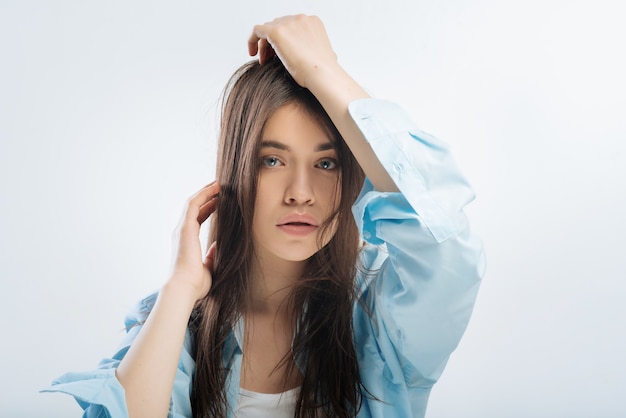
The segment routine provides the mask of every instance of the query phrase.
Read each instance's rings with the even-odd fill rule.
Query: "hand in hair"
[[[212,182],[199,191],[187,201],[187,206],[175,233],[175,251],[172,270],[168,284],[179,284],[190,289],[196,300],[202,299],[210,290],[212,281],[211,272],[213,268],[213,263],[215,251],[215,241],[210,247],[203,261],[199,236],[201,226],[209,217],[215,211],[219,192],[219,186],[218,182]]]
[[[258,52],[260,64],[264,64],[275,55],[279,57],[283,64],[298,84],[308,88],[307,81],[322,69],[337,66],[337,57],[332,48],[322,21],[316,16],[302,15],[280,17],[264,24],[255,26],[248,42],[248,50],[250,55],[255,56]]]

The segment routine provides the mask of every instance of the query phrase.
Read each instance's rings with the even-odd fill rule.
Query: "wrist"
[[[317,66],[311,71],[306,80],[307,87],[321,103],[329,113],[337,109],[347,108],[347,105],[351,102],[358,99],[371,97],[338,63],[334,63],[321,66]]]
[[[176,305],[180,306],[181,308],[191,312],[197,301],[199,299],[198,292],[194,287],[186,283],[179,281],[172,277],[163,285],[159,293],[159,298],[175,301]]]

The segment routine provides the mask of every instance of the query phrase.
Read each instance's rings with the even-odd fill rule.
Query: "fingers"
[[[267,23],[262,25],[255,25],[251,34],[248,40],[248,52],[250,56],[254,56],[259,52],[261,57],[263,51],[263,47],[261,43],[267,44],[267,39],[269,35],[268,31],[271,23]]]
[[[205,265],[211,273],[214,271],[214,264],[216,248],[216,242],[213,242],[210,246],[205,257],[205,261],[204,263]]]
[[[201,189],[188,200],[189,206],[194,205],[201,206],[205,202],[219,193],[220,187],[218,181],[213,181],[205,186]]]
[[[257,26],[255,26],[251,35],[248,41],[248,52],[250,56],[255,56],[257,53],[259,49],[259,45],[258,45],[261,38],[257,34]]]
[[[220,189],[220,185],[215,181],[201,188],[195,195],[188,199],[188,206],[191,208],[197,208],[198,210],[204,205],[210,202],[218,196]]]
[[[268,39],[269,35],[268,28],[269,30],[269,23],[264,25],[256,25],[248,41],[248,51],[250,56],[255,56],[258,52],[260,65],[267,62],[276,55]]]
[[[291,20],[296,16],[285,16],[261,25],[255,25],[251,35],[248,40],[248,51],[250,56],[255,56],[258,52],[260,64],[264,64],[278,54],[276,54],[274,42],[278,39],[280,31],[283,29],[285,23]]]
[[[260,52],[259,57],[260,64],[264,64],[271,60],[276,55],[275,51],[270,44],[266,39],[262,39],[259,43],[260,43]]]
[[[184,226],[186,225],[190,227],[194,224],[198,226],[201,224],[215,211],[220,188],[219,183],[214,181],[201,189],[187,201],[187,206],[182,221]]]
[[[212,197],[205,203],[200,206],[198,213],[197,220],[200,225],[208,219],[208,217],[216,210],[218,196],[217,194]]]

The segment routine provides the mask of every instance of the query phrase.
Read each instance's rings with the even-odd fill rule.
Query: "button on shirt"
[[[392,103],[375,99],[363,99],[350,103],[349,112],[400,191],[391,193],[375,191],[367,179],[352,211],[366,244],[361,252],[360,261],[365,268],[356,278],[360,302],[354,305],[354,339],[363,384],[374,398],[365,393],[358,417],[424,417],[429,395],[467,326],[484,269],[484,255],[481,241],[470,231],[463,209],[475,196],[453,161],[445,144],[418,129],[402,109]],[[95,371],[64,374],[45,391],[66,393],[74,396],[84,411],[84,417],[128,417],[123,388],[115,376],[115,369],[139,332],[156,299],[155,293],[141,301],[126,317],[127,334],[117,353],[102,361]],[[192,357],[192,335],[188,330],[178,365],[170,404],[169,417],[192,417],[190,398],[195,363]],[[232,411],[238,403],[242,352],[241,320],[233,330],[224,350],[224,365],[230,371],[227,381],[227,399]]]

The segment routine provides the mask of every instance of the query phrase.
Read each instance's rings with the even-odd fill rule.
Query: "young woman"
[[[320,19],[301,15],[284,17],[255,27],[248,45],[251,56],[259,54],[259,61],[246,64],[234,75],[225,92],[218,155],[217,179],[190,198],[178,229],[177,251],[171,275],[158,293],[147,298],[126,318],[127,338],[113,358],[104,360],[96,371],[63,375],[49,390],[70,393],[78,399],[87,417],[336,417],[423,417],[431,388],[437,380],[467,325],[483,270],[482,246],[469,228],[462,210],[474,194],[454,165],[445,145],[417,129],[400,108],[390,103],[368,98],[364,90],[339,66]],[[200,225],[212,216],[209,254],[203,257],[198,236]]]

